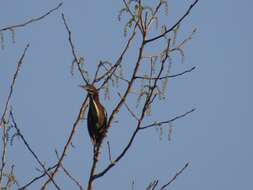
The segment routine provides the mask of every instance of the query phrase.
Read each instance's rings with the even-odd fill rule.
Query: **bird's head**
[[[91,96],[98,95],[98,90],[92,85],[88,85],[90,84],[86,85],[81,85],[79,86],[84,89],[89,93],[87,94]]]

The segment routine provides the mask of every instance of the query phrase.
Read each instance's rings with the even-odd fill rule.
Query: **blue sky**
[[[95,185],[96,189],[130,189],[132,180],[135,180],[135,189],[144,189],[154,179],[158,178],[162,185],[189,161],[190,165],[171,187],[171,189],[228,189],[232,190],[243,189],[252,189],[251,176],[253,155],[252,144],[252,97],[252,56],[251,51],[253,27],[251,22],[252,14],[252,1],[247,0],[241,1],[230,0],[218,1],[201,0],[182,24],[178,35],[181,40],[196,27],[197,31],[192,40],[185,46],[185,62],[181,64],[179,58],[175,59],[171,72],[176,73],[195,66],[196,70],[186,75],[170,80],[166,100],[158,103],[153,111],[152,120],[165,120],[194,108],[198,108],[194,113],[174,123],[172,142],[168,142],[165,129],[162,140],[159,140],[159,133],[154,129],[139,134],[125,158],[104,177],[96,181]],[[79,56],[83,56],[91,74],[99,60],[108,60],[115,61],[125,40],[123,36],[123,24],[117,21],[118,11],[122,5],[121,1],[106,1],[100,2],[88,0],[66,1],[62,8],[41,21],[16,30],[16,43],[12,44],[10,32],[4,32],[5,48],[0,51],[0,105],[2,109],[6,99],[12,75],[15,70],[16,63],[26,44],[30,42],[30,47],[25,58],[24,63],[17,82],[11,103],[13,107],[17,122],[24,135],[48,167],[56,161],[54,150],[61,150],[71,129],[85,94],[78,86],[81,82],[77,72],[73,78],[70,73],[70,68],[72,57],[67,39],[67,34],[60,16],[63,11],[73,34],[74,42]],[[85,187],[90,167],[92,149],[85,122],[78,129],[73,142],[75,148],[70,149],[64,164]],[[20,23],[27,19],[38,16],[57,5],[59,1],[34,1],[28,0],[24,2],[10,0],[1,3],[0,28],[13,23]],[[33,158],[24,147],[22,143],[16,139],[15,143],[9,150],[9,163],[16,165],[15,170],[20,183],[23,184],[33,176],[40,174],[33,168],[38,166]],[[118,117],[121,123],[112,128],[108,134],[111,144],[112,156],[116,156],[126,143],[134,128],[131,121],[125,118],[125,112]],[[191,1],[181,1],[169,0],[169,12],[168,23],[172,24],[188,7]],[[72,189],[73,185],[66,177],[61,174],[56,178],[62,189]],[[110,112],[114,99],[109,100],[100,99]],[[104,146],[104,158],[98,168],[103,168],[107,158],[106,146]],[[38,189],[40,182],[34,185],[31,189]],[[50,190],[55,188],[50,184]],[[134,59],[130,57],[126,62]]]

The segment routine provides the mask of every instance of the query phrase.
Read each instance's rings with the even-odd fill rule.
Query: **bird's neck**
[[[93,94],[95,95],[90,96],[90,99],[98,103],[100,103],[99,99],[99,95],[97,94]]]

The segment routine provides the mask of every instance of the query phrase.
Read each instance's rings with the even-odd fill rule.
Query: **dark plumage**
[[[89,108],[87,121],[88,131],[94,145],[98,145],[101,142],[105,135],[107,130],[107,115],[105,109],[101,104],[99,100],[99,94],[97,89],[92,85],[88,85],[84,87],[87,90],[89,98]]]

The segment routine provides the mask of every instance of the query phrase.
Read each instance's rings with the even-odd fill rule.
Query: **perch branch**
[[[86,96],[80,108],[79,113],[73,125],[72,129],[65,145],[62,153],[59,158],[57,165],[52,173],[51,178],[53,179],[61,166],[68,149],[71,144],[72,140],[77,129],[79,123],[82,118],[84,113],[87,108],[87,104],[88,96]],[[82,77],[86,84],[88,84],[88,82],[83,75],[83,73],[80,67],[78,59],[75,52],[74,45],[72,41],[70,28],[68,27],[64,14],[62,14],[62,18],[66,29],[67,29],[68,33],[68,40],[70,44],[72,53],[76,62],[78,66],[78,69]],[[43,185],[41,189],[42,190],[46,189],[47,185],[50,183],[51,179],[49,178]]]
[[[126,146],[116,159],[106,167],[103,171],[99,173],[94,176],[94,179],[101,177],[106,173],[114,166],[116,165],[116,163],[122,159],[131,146],[137,134],[140,129],[140,127],[145,115],[145,113],[148,107],[147,105],[149,104],[152,97],[153,92],[157,84],[158,80],[155,80],[153,86],[151,86],[149,95],[147,97],[139,120],[138,120],[136,128],[133,133],[127,145]],[[139,57],[137,61],[135,69],[132,76],[132,83],[134,80],[134,78],[138,69],[143,51],[144,45],[144,43],[143,42],[139,52]],[[161,65],[161,66],[160,70],[158,74],[158,78],[159,78],[163,70],[165,62],[168,56],[166,56]],[[124,96],[121,99],[122,105],[125,101],[126,95],[127,95],[129,91],[127,89],[126,92]],[[119,107],[119,104],[118,105]]]

